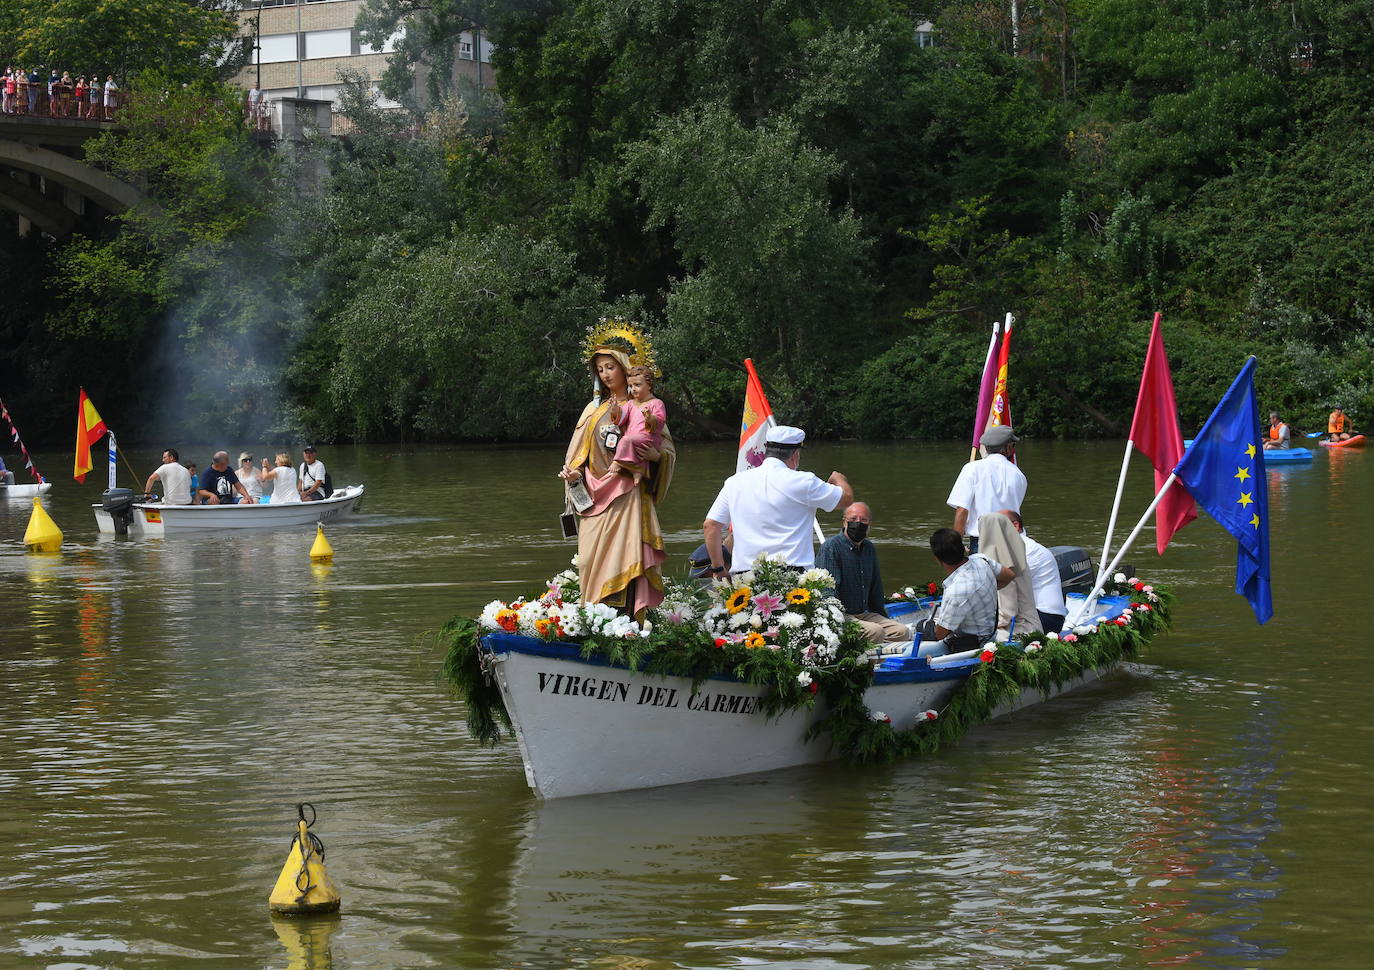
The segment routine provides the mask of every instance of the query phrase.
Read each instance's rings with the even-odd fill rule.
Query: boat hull
[[[0,485],[0,500],[14,500],[29,499],[48,494],[52,488],[52,483],[45,482],[41,483],[8,485]]]
[[[1323,440],[1319,443],[1322,447],[1335,448],[1363,448],[1366,444],[1366,437],[1363,435],[1355,435],[1348,439],[1338,441],[1334,440]]]
[[[707,679],[693,692],[691,678],[645,674],[581,659],[578,646],[504,634],[489,634],[482,643],[491,654],[491,666],[515,731],[529,786],[544,800],[662,786],[775,770],[840,757],[824,731],[808,742],[807,731],[826,714],[822,704],[813,710],[793,710],[770,719],[758,709],[766,688],[724,678]],[[887,714],[898,729],[913,727],[922,711],[942,708],[978,664],[976,657],[914,670],[878,670],[864,700],[869,709]],[[1053,691],[1026,690],[993,713],[997,717],[1097,679],[1111,667],[1089,671]]]
[[[154,537],[228,531],[286,529],[335,520],[350,515],[363,496],[364,486],[353,485],[337,489],[330,498],[319,501],[270,505],[225,505],[171,506],[158,503],[135,503],[133,520],[127,529],[130,535]],[[98,504],[93,509],[100,533],[114,535],[116,531],[113,517]]]

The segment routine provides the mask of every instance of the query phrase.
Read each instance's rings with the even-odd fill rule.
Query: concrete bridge
[[[84,144],[106,130],[123,131],[118,125],[94,120],[59,119],[37,116],[0,115],[0,208],[16,214],[21,236],[34,229],[59,239],[79,230],[90,236],[100,231],[101,225],[107,218],[148,201],[138,188],[113,177],[84,160]],[[302,139],[309,130],[330,131],[330,102],[305,99],[281,99],[273,104],[269,131],[253,133],[265,143]]]
[[[32,227],[58,239],[80,228],[92,233],[107,216],[137,205],[144,197],[137,189],[84,162],[83,144],[113,126],[99,121],[8,115],[0,115],[0,207],[18,215],[21,235]]]

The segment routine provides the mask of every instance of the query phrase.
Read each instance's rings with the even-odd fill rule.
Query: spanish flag
[[[744,363],[746,371],[746,391],[737,461],[737,472],[760,465],[764,459],[767,430],[776,424],[760,381],[751,359],[746,359]]]
[[[107,432],[105,424],[82,387],[80,391],[78,406],[74,467],[74,477],[77,482],[84,483],[85,476],[93,469],[90,454],[90,447],[97,443]]]

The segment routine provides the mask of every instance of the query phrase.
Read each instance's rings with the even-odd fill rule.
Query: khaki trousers
[[[848,618],[857,621],[870,641],[876,644],[887,642],[898,642],[911,641],[913,637],[911,631],[906,625],[875,612],[865,612],[858,614],[849,614]]]

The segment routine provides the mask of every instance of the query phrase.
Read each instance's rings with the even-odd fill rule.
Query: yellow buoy
[[[308,831],[316,819],[314,807],[308,803],[299,803],[298,808],[298,826],[288,856],[269,898],[271,912],[289,915],[312,914],[335,912],[339,909],[341,900],[324,867],[325,847],[318,837]],[[305,811],[309,807],[311,816],[310,821],[306,822]]]
[[[317,535],[309,553],[311,561],[321,563],[332,561],[334,552],[323,532],[322,525],[317,525]]]
[[[60,551],[64,534],[44,509],[39,498],[35,497],[33,501],[33,508],[24,538],[26,549],[30,552],[54,553]]]

